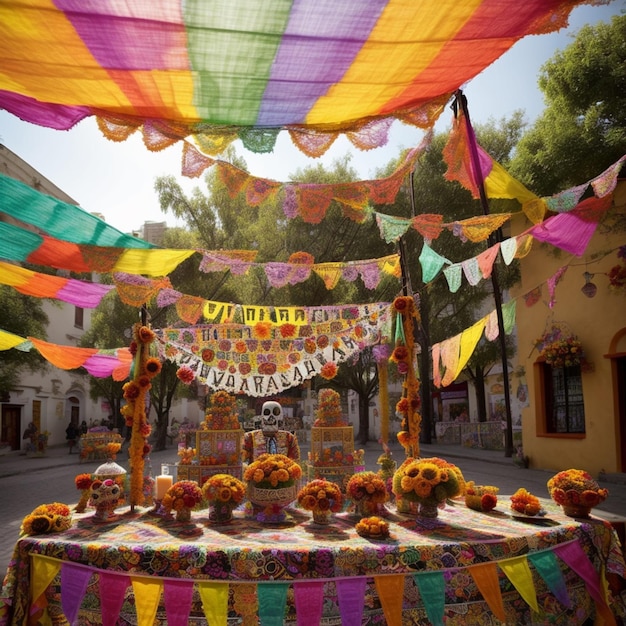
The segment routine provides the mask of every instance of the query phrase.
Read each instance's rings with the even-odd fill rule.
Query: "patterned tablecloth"
[[[28,616],[47,604],[52,623],[65,624],[64,613],[79,614],[79,624],[174,624],[178,618],[173,614],[172,592],[177,593],[177,611],[183,610],[180,624],[206,623],[208,606],[223,606],[223,612],[212,616],[212,623],[270,624],[268,615],[284,624],[320,623],[315,611],[322,611],[324,624],[345,624],[349,613],[353,624],[429,624],[445,615],[445,624],[497,624],[496,614],[515,624],[580,624],[600,611],[608,621],[612,612],[623,616],[623,604],[604,587],[605,574],[625,577],[624,559],[615,531],[601,519],[575,520],[563,516],[554,504],[545,501],[546,518],[516,519],[503,507],[488,514],[468,510],[461,501],[446,505],[435,520],[398,514],[389,506],[390,538],[377,541],[361,538],[355,531],[356,518],[348,513],[338,514],[330,526],[317,526],[306,511],[289,509],[286,522],[270,526],[246,518],[241,510],[230,524],[214,525],[208,522],[208,511],[194,512],[190,524],[121,509],[116,521],[94,524],[91,512],[75,516],[71,529],[60,534],[21,538],[17,543],[3,586],[0,624],[25,624]],[[104,590],[119,589],[120,598],[99,602]]]

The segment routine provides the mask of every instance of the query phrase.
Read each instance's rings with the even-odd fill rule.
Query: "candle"
[[[173,476],[169,475],[157,475],[155,483],[155,489],[156,491],[155,496],[156,500],[162,500],[167,491],[173,484]]]

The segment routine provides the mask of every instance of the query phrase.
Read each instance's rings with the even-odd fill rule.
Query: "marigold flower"
[[[253,328],[253,336],[258,339],[267,339],[271,338],[271,324],[267,322],[257,322]]]
[[[320,371],[320,376],[327,380],[334,379],[338,372],[338,366],[333,362],[326,362],[322,367]]]

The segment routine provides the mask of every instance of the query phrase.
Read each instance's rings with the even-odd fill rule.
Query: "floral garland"
[[[323,479],[315,479],[307,484],[298,492],[297,499],[298,504],[305,510],[314,511],[328,511],[337,512],[341,511],[343,502],[343,496],[339,487],[333,482]]]
[[[244,481],[254,484],[257,488],[266,489],[279,489],[294,485],[296,481],[300,479],[302,475],[302,470],[300,465],[285,455],[281,454],[261,454],[261,455],[247,467],[244,473]]]
[[[184,448],[179,448],[177,454],[180,458],[180,464],[184,465],[188,465],[192,464],[193,460],[195,459],[197,450],[191,447]]]
[[[244,483],[235,477],[228,474],[215,474],[207,479],[202,487],[202,492],[205,499],[210,503],[214,503],[225,504],[229,503],[235,506],[241,503],[245,497],[246,491]]]
[[[20,530],[21,535],[34,535],[60,532],[69,529],[72,521],[70,507],[62,503],[54,502],[55,503],[41,505],[37,507],[28,515],[23,519]]]
[[[166,491],[161,504],[164,510],[168,513],[173,510],[177,512],[186,509],[192,509],[202,502],[203,497],[203,493],[201,489],[195,481],[183,480],[175,483]]]
[[[419,412],[421,401],[419,390],[420,386],[415,372],[414,355],[414,320],[419,322],[419,315],[415,301],[412,296],[399,296],[393,301],[392,308],[396,315],[396,326],[395,347],[389,360],[397,365],[398,372],[405,376],[403,387],[403,396],[396,406],[396,411],[401,417],[401,430],[397,436],[398,440],[404,448],[408,456],[417,456],[419,452],[419,436],[421,425],[421,416]]]
[[[406,459],[394,474],[392,483],[395,496],[402,499],[423,504],[438,504],[443,502],[447,499],[463,495],[465,491],[465,483],[462,473],[458,467],[438,457],[416,459],[410,458]]]
[[[547,485],[550,495],[557,504],[564,506],[578,505],[590,508],[596,506],[605,500],[608,495],[608,490],[600,487],[587,471],[575,469],[569,469],[558,473],[547,481]]]
[[[130,351],[134,358],[134,378],[123,386],[124,397],[127,403],[120,411],[126,420],[126,425],[132,429],[129,451],[130,477],[130,500],[131,508],[144,502],[144,461],[151,449],[148,440],[151,433],[151,428],[145,411],[146,395],[151,390],[151,380],[161,372],[161,364],[159,360],[153,357],[149,357],[150,344],[154,341],[155,334],[149,327],[141,324],[135,324],[133,331],[134,339],[130,346]]]
[[[349,480],[346,486],[346,492],[352,501],[357,504],[363,500],[372,504],[384,504],[388,499],[388,494],[384,480],[374,472],[370,471],[355,473]]]
[[[468,481],[466,485],[465,502],[467,507],[473,510],[488,512],[494,509],[497,505],[497,495],[499,491],[498,487],[487,485],[482,486],[476,485],[474,481]]]

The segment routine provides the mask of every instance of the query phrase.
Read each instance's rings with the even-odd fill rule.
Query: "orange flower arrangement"
[[[271,339],[271,324],[267,322],[257,322],[253,328],[253,336],[257,339]]]
[[[333,362],[329,361],[323,365],[320,372],[320,376],[326,380],[330,380],[334,378],[337,374],[338,370],[338,366]]]
[[[497,495],[499,491],[498,487],[488,485],[484,486],[477,485],[472,481],[468,481],[466,485],[465,502],[467,507],[471,509],[484,512],[488,512],[494,509],[497,504]]]
[[[413,502],[436,505],[448,499],[464,494],[465,490],[465,483],[462,473],[457,466],[437,457],[415,459],[411,458],[406,459],[394,474],[392,483],[394,496]]]
[[[177,512],[186,509],[192,509],[198,505],[203,499],[203,492],[195,481],[183,480],[175,483],[167,490],[162,500],[162,507],[168,513],[173,510]]]
[[[343,496],[340,489],[336,484],[324,479],[315,479],[303,487],[299,492],[297,498],[298,503],[303,509],[311,511],[327,511],[338,512],[342,510]]]
[[[196,455],[196,448],[180,448],[177,453],[180,458],[180,463],[184,465],[190,465],[195,457]]]
[[[532,516],[540,515],[542,509],[538,498],[523,488],[519,488],[511,497],[511,508],[515,511],[522,514]]]
[[[357,524],[355,528],[357,533],[358,534],[363,537],[373,539],[383,539],[389,537],[389,524],[381,518],[377,516],[372,516],[361,519]]]
[[[244,483],[240,480],[233,476],[228,474],[215,474],[207,479],[202,487],[202,492],[205,499],[210,503],[231,504],[235,507],[243,501],[246,492]]]
[[[608,495],[608,490],[600,487],[590,474],[584,470],[570,469],[558,473],[547,481],[547,485],[550,495],[557,504],[564,506],[581,506],[587,508],[593,508],[605,500]]]
[[[388,494],[384,480],[376,473],[371,471],[365,471],[354,474],[349,480],[346,486],[346,490],[347,494],[355,504],[362,502],[367,502],[373,505],[384,504],[388,499]]]
[[[291,486],[302,477],[302,470],[299,464],[285,455],[279,454],[262,454],[247,467],[244,473],[244,480],[262,489],[279,489]]]
[[[21,535],[31,535],[44,534],[64,531],[71,527],[71,512],[69,506],[54,501],[54,503],[41,505],[37,507],[28,515],[23,520],[20,530]]]

